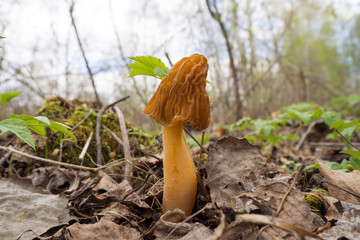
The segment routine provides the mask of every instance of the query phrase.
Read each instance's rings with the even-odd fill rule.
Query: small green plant
[[[360,113],[360,108],[354,106],[357,105],[360,103],[360,95],[352,94],[353,95],[338,97],[340,98],[333,98],[331,101],[332,105],[334,106],[336,110],[341,111],[347,115],[359,115]]]
[[[4,105],[2,107],[0,118],[3,118],[5,114],[5,110],[8,103],[9,102],[14,98],[20,96],[20,92],[16,91],[12,92],[9,92],[0,94],[0,105]]]
[[[291,160],[287,160],[286,162],[285,160],[281,166],[281,168],[287,172],[288,173],[292,173],[300,168],[301,164],[299,163],[294,162],[296,161]]]
[[[72,133],[72,132],[68,130],[70,127],[64,124],[58,122],[50,121],[47,117],[43,116],[34,117],[27,115],[23,115],[25,114],[19,115],[11,114],[9,119],[6,119],[0,122],[0,132],[1,130],[0,136],[4,135],[9,132],[11,132],[21,139],[30,146],[35,149],[35,143],[30,130],[31,130],[38,134],[42,136],[46,136],[46,128],[49,128],[53,133],[60,132],[65,134],[72,138],[76,142],[76,137]]]
[[[159,59],[155,57],[149,56],[137,56],[135,57],[129,57],[130,59],[136,61],[127,66],[127,67],[132,69],[131,70],[129,76],[130,77],[140,75],[150,76],[161,79],[165,77],[169,71],[169,68],[165,66],[165,64]]]

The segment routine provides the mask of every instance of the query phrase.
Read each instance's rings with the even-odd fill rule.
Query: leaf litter
[[[181,210],[174,210],[161,216],[160,210],[163,186],[161,164],[162,156],[150,149],[133,149],[140,146],[133,140],[131,147],[137,158],[133,161],[134,177],[129,181],[121,177],[122,167],[102,169],[95,174],[90,172],[56,167],[50,167],[38,163],[28,166],[33,160],[19,156],[12,162],[1,165],[1,174],[7,176],[11,175],[10,168],[23,169],[17,174],[28,177],[35,188],[31,188],[27,179],[26,188],[17,191],[27,198],[14,201],[17,195],[8,189],[17,189],[10,179],[1,180],[2,190],[0,197],[2,223],[0,230],[1,239],[210,239],[311,239],[315,238],[328,239],[358,239],[360,230],[359,184],[359,175],[357,171],[346,173],[333,170],[323,165],[318,151],[306,151],[313,147],[314,142],[310,140],[303,143],[300,151],[289,151],[284,148],[274,147],[266,150],[270,154],[264,157],[259,147],[251,144],[246,139],[230,136],[212,142],[207,147],[208,156],[204,166],[200,170],[200,179],[205,187],[199,187],[199,193],[193,215],[187,218]],[[321,166],[320,171],[300,172],[293,174],[286,174],[277,167],[279,159],[291,159],[308,164],[317,160]],[[336,157],[337,150],[332,153],[328,151],[325,159]],[[115,152],[120,148],[114,145],[110,151]],[[325,191],[313,191],[317,187],[323,187]],[[53,157],[57,159],[60,153],[56,152]],[[310,134],[319,136],[322,134],[311,132]],[[315,131],[320,122],[311,129]],[[30,154],[39,154],[32,150]],[[36,196],[32,199],[33,191]]]

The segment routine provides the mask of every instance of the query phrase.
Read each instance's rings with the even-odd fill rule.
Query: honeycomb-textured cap
[[[206,90],[206,81],[208,66],[207,59],[203,55],[195,54],[188,57],[186,57],[177,62],[161,82],[157,90],[145,107],[143,111],[162,125],[167,126],[171,126],[181,120],[186,126],[188,124],[198,130],[202,130],[208,127],[210,119],[210,112],[209,99]]]

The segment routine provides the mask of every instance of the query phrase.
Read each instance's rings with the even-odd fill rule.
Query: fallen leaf
[[[243,192],[237,198],[242,201],[244,206],[251,206],[256,209],[257,208],[264,214],[272,216],[275,216],[277,210],[281,203],[283,197],[290,188],[292,178],[286,176],[281,178],[281,176],[270,179],[261,179],[255,183],[256,188],[251,192]],[[319,227],[325,225],[325,223],[317,214],[313,213],[305,201],[302,192],[296,188],[292,188],[284,203],[280,212],[278,218],[289,224],[298,226],[309,231],[314,231]],[[261,235],[263,239],[293,239],[293,237],[289,236],[287,231],[270,227],[263,231]],[[233,204],[235,209],[239,212],[244,212],[244,210],[236,208],[236,200]],[[253,202],[248,203],[251,199]],[[241,205],[237,203],[239,207]]]
[[[75,180],[79,181],[90,177],[90,173],[82,171],[77,171],[70,169],[61,168],[53,167],[40,167],[42,168],[37,168],[32,171],[32,173],[29,177],[32,181],[33,185],[37,187],[41,187],[46,190],[52,193],[58,193],[63,192],[71,187],[74,188],[73,183]],[[79,180],[76,178],[80,178]]]
[[[260,148],[251,144],[245,139],[241,139],[231,136],[220,139],[215,143],[214,147],[210,148],[208,159],[206,163],[207,178],[205,183],[209,188],[212,202],[216,203],[218,207],[226,206],[233,198],[235,196],[246,190],[249,190],[253,188],[253,183],[267,172],[266,159],[260,152]]]
[[[21,179],[12,180],[7,179],[6,181],[0,179],[0,219],[4,222],[0,227],[0,239],[17,239],[26,231],[30,229],[40,235],[50,228],[63,224],[68,224],[69,221],[76,218],[69,215],[69,211],[67,207],[68,200],[63,195],[51,195],[39,193],[39,190],[35,189],[34,188],[29,180],[19,180]],[[32,239],[36,236],[30,232],[20,238],[22,239]]]
[[[342,211],[341,217],[337,220],[336,225],[326,230],[322,233],[319,236],[326,240],[349,239],[360,239],[360,206],[358,205],[343,201],[341,201],[341,209],[339,213]]]
[[[140,239],[140,233],[136,229],[116,224],[116,223],[106,220],[102,218],[100,221],[94,224],[82,224],[76,223],[66,228],[66,232],[71,236],[71,239],[82,240],[96,239],[117,240],[136,240]]]
[[[155,235],[158,240],[167,239],[171,240],[172,239],[182,240],[199,239],[205,239],[211,236],[213,232],[209,229],[203,225],[199,223],[189,223],[181,222],[185,219],[185,215],[183,211],[179,209],[174,209],[176,210],[166,212],[155,224]]]
[[[323,177],[327,180],[341,187],[359,195],[360,195],[360,171],[345,172],[333,170],[325,165],[322,161],[318,160],[320,167],[320,172]],[[351,194],[350,194],[339,188],[327,183],[324,183],[329,191],[330,195],[340,200],[345,201],[356,204],[360,204],[360,199]]]

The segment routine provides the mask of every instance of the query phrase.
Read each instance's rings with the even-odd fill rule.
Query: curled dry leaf
[[[101,176],[95,179],[84,185],[88,187],[80,189],[78,195],[72,194],[71,198],[73,205],[81,211],[92,208],[101,209],[106,207],[109,203],[114,202],[120,202],[133,211],[135,210],[144,217],[149,218],[152,216],[152,210],[148,204],[142,200],[140,196],[136,192],[130,193],[134,190],[129,183],[125,180],[120,183],[118,183],[105,173],[101,173]],[[101,210],[98,214],[102,215]],[[124,199],[125,195],[127,197]]]
[[[336,216],[341,216],[337,220],[336,224],[332,227],[319,235],[321,237],[328,240],[347,239],[360,239],[360,206],[355,204],[350,203],[341,201],[337,202],[333,202],[330,206],[329,211],[333,212],[332,214]],[[326,198],[329,202],[332,200]],[[333,213],[336,212],[336,214]]]
[[[90,173],[82,171],[77,171],[70,169],[61,168],[53,167],[41,167],[33,170],[31,175],[28,177],[31,179],[34,186],[39,187],[39,186],[48,191],[56,194],[62,192],[69,189],[69,188],[73,189],[77,188],[81,180],[85,179],[90,177]]]
[[[220,139],[215,143],[214,147],[210,148],[208,159],[205,167],[208,175],[205,183],[210,189],[210,194],[212,201],[220,207],[226,206],[233,198],[235,196],[246,190],[249,191],[253,188],[253,183],[267,172],[267,168],[265,163],[266,159],[260,152],[260,148],[251,144],[245,139],[241,139],[231,136]]]
[[[64,234],[72,237],[69,239],[84,240],[95,239],[118,240],[136,240],[140,239],[140,233],[136,229],[127,227],[125,226],[119,225],[113,222],[105,220],[103,217],[100,221],[94,224],[81,224],[77,223],[65,229],[66,233]]]
[[[281,203],[283,197],[289,189],[291,184],[291,177],[276,177],[272,179],[260,180],[255,183],[256,187],[255,191],[241,193],[238,197],[238,201],[240,200],[244,206],[253,206],[253,208],[258,208],[263,214],[274,216]],[[319,227],[324,225],[325,223],[319,216],[314,213],[312,213],[310,208],[305,201],[303,195],[299,189],[292,188],[283,205],[278,217],[288,224],[295,225],[313,232],[315,230]],[[289,236],[287,232],[283,230],[272,228],[267,228],[261,235],[263,239],[294,239]],[[238,209],[237,207],[242,205],[235,201],[234,210],[235,208],[239,213],[247,210]]]
[[[330,182],[340,186],[341,187],[359,195],[360,195],[360,171],[356,171],[345,173],[345,172],[333,170],[318,160],[319,165],[321,166],[320,171],[321,175]],[[360,204],[360,199],[351,194],[346,192],[341,189],[330,184],[325,183],[325,184],[329,191],[330,195],[340,200],[350,202],[356,204]]]
[[[179,240],[202,239],[206,239],[214,233],[210,229],[199,223],[186,223],[182,222],[185,218],[185,213],[179,209],[174,209],[176,210],[166,212],[155,224],[155,235],[158,240],[169,239],[167,240],[175,239]]]

